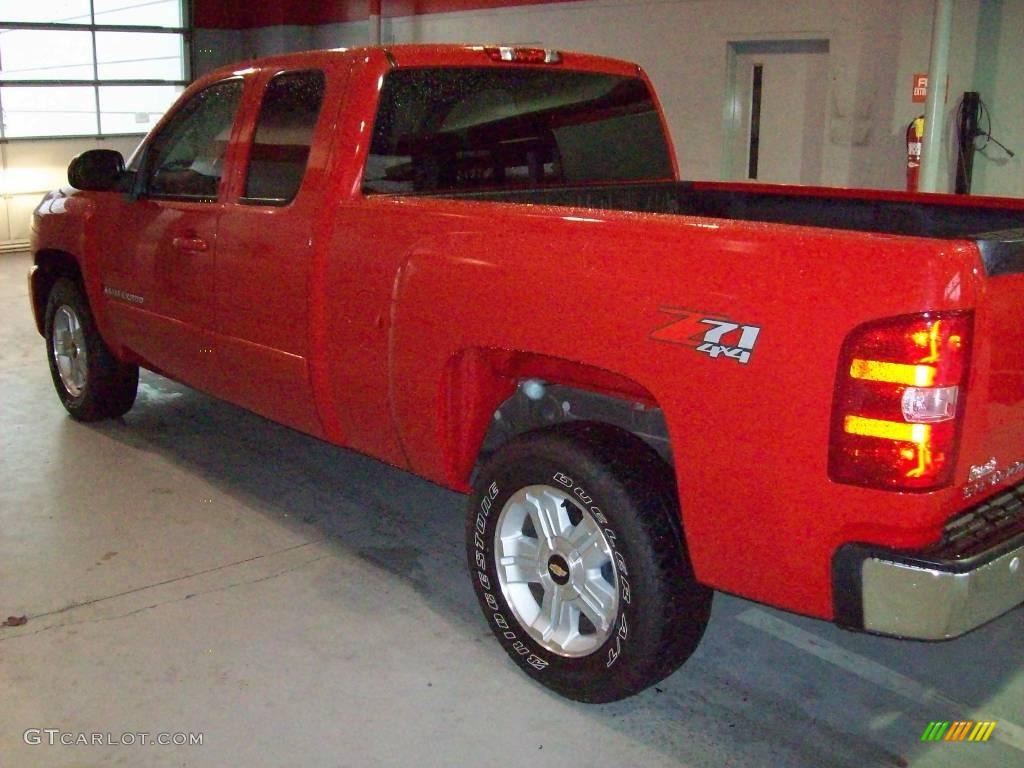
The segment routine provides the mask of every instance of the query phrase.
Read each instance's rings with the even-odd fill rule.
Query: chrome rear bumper
[[[1024,603],[1024,486],[1019,486],[953,519],[941,544],[920,552],[891,550],[871,545],[852,544],[839,548],[833,560],[833,591],[836,622],[848,628],[880,634],[926,640],[942,640],[960,636]]]

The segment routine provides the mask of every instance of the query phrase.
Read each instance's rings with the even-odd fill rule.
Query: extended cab
[[[279,56],[212,73],[193,84],[126,163],[112,151],[89,151],[71,162],[68,188],[48,194],[34,215],[31,299],[58,395],[72,416],[84,420],[121,416],[131,408],[142,366],[322,439],[360,451],[471,495],[466,530],[469,567],[485,618],[510,655],[537,680],[571,698],[602,702],[633,694],[675,670],[698,645],[716,589],[868,632],[923,639],[959,636],[1024,602],[1024,200],[679,181],[662,113],[645,74],[634,64],[558,51],[500,47],[400,46]]]

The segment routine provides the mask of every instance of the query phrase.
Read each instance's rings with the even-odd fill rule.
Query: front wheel
[[[57,393],[66,410],[75,418],[82,421],[92,421],[121,416],[130,409],[136,399],[139,367],[118,361],[98,332],[87,300],[79,284],[67,278],[60,278],[54,284],[48,298],[44,329],[52,378]]]
[[[696,649],[710,614],[712,592],[695,582],[679,526],[672,473],[656,452],[633,435],[605,425],[582,422],[528,433],[502,446],[482,469],[475,484],[467,526],[467,548],[477,596],[493,632],[511,657],[532,677],[563,696],[585,702],[609,702],[637,693],[675,671]]]

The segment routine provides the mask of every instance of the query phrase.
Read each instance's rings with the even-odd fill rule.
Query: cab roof
[[[266,68],[302,68],[333,67],[346,60],[363,62],[385,68],[404,67],[487,66],[502,67],[519,66],[590,71],[625,76],[636,76],[641,72],[638,65],[622,60],[588,54],[557,50],[556,61],[549,63],[538,63],[496,60],[493,52],[500,49],[516,51],[552,51],[534,46],[519,46],[494,43],[473,45],[431,44],[410,44],[329,49],[282,54],[242,61],[214,70],[196,81],[203,82]]]

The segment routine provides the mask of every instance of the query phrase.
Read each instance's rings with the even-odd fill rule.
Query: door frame
[[[733,181],[746,178],[745,173],[738,176],[736,168],[746,169],[748,158],[746,152],[739,158],[734,152],[739,135],[747,131],[747,126],[741,125],[742,107],[739,102],[741,88],[737,78],[739,56],[749,54],[830,53],[830,34],[809,32],[800,34],[775,36],[769,39],[756,38],[728,40],[726,44],[726,72],[725,95],[723,107],[723,139],[721,155],[721,179]]]

